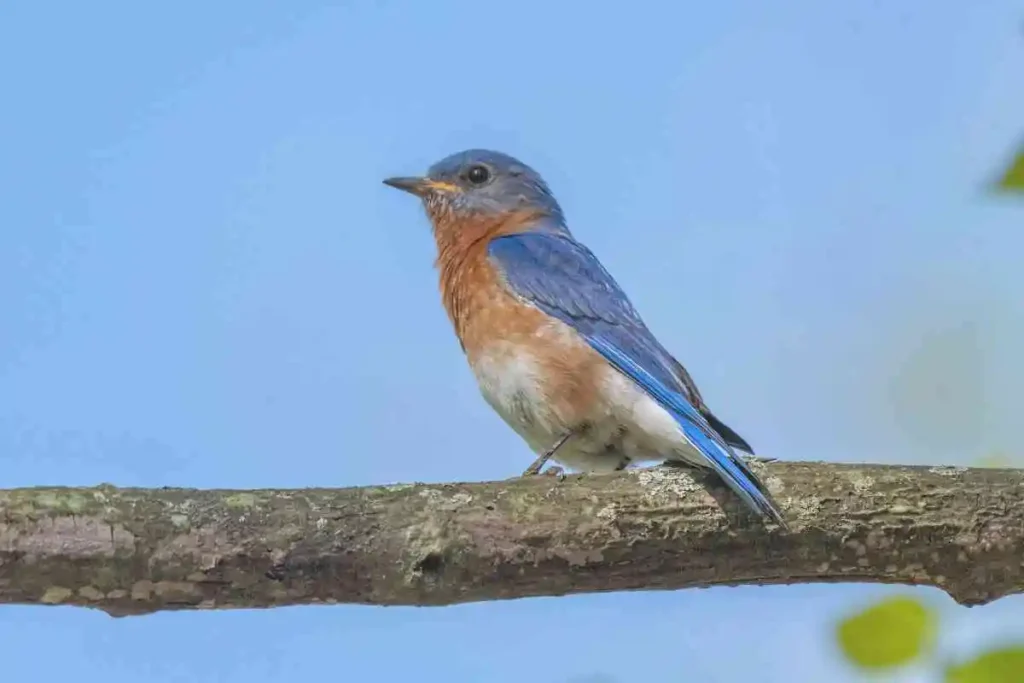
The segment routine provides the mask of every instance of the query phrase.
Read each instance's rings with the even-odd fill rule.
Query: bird
[[[763,483],[736,450],[754,455],[749,443],[710,411],[690,374],[653,335],[621,287],[591,251],[571,233],[563,210],[545,180],[533,168],[505,153],[484,149],[470,149],[446,156],[429,167],[425,175],[385,178],[383,184],[417,196],[429,219],[435,242],[440,298],[484,399],[538,457],[522,476],[538,474],[548,459],[581,472],[611,472],[653,461],[714,472],[752,512],[785,527],[785,521]]]

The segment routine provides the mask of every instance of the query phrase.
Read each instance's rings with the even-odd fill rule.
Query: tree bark
[[[606,475],[539,476],[486,483],[401,485],[340,489],[230,491],[226,490],[82,488],[35,488],[0,491],[0,603],[83,605],[124,616],[171,609],[257,607],[319,603],[430,605],[587,592],[809,582],[873,582],[933,585],[963,604],[981,604],[1024,589],[1024,470],[780,462],[751,465],[762,475],[791,527],[788,532],[749,516],[718,481],[665,466]]]

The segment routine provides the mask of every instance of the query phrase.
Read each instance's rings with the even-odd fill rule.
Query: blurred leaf
[[[960,665],[955,665],[948,668],[945,675],[945,683],[1018,683],[1024,680],[1024,646],[1018,646],[990,651],[981,655],[975,659]]]
[[[893,597],[885,600],[852,617],[847,618],[838,625],[837,634],[840,647],[848,660],[861,668],[876,669],[900,666],[910,662],[930,650],[934,639],[936,618],[930,609],[917,600],[907,597]]]
[[[977,467],[986,468],[1011,468],[1021,464],[1022,460],[1020,457],[1012,456],[1006,453],[997,451],[981,457],[976,464]]]
[[[1020,149],[1010,166],[999,181],[997,186],[999,190],[1024,193],[1024,149]]]

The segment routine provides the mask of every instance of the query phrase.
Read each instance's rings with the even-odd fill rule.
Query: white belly
[[[491,347],[472,365],[481,393],[489,405],[539,454],[551,446],[563,432],[565,425],[553,411],[540,379],[540,365],[532,355],[504,342],[499,342]]]
[[[676,419],[629,379],[608,365],[602,365],[601,375],[596,378],[597,400],[585,414],[566,414],[557,410],[542,379],[543,368],[540,360],[520,348],[500,342],[479,357],[473,367],[482,395],[492,407],[527,443],[534,453],[539,454],[550,448],[568,431],[574,434],[551,459],[576,470],[593,472],[614,470],[627,460],[630,464],[673,459],[703,465],[703,457],[688,443]]]

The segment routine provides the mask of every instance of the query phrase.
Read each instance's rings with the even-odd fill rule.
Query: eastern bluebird
[[[690,375],[648,329],[620,287],[591,251],[572,236],[560,207],[540,174],[516,159],[495,151],[467,150],[436,162],[424,177],[388,178],[385,184],[419,196],[433,225],[442,301],[486,402],[541,456],[524,474],[536,473],[548,458],[582,471],[618,471],[636,462],[659,461],[713,471],[754,511],[785,526],[765,487],[733,448],[754,454],[747,442],[710,412]]]

